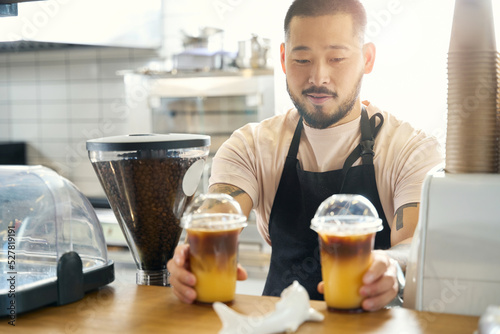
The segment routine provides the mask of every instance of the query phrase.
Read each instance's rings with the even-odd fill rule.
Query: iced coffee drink
[[[182,219],[182,226],[186,228],[189,247],[189,258],[191,271],[196,277],[195,290],[197,294],[196,300],[201,303],[230,302],[234,299],[237,275],[237,262],[238,240],[240,232],[246,225],[246,217],[242,214],[240,206],[231,196],[222,194],[199,195],[187,209]]]
[[[187,229],[188,241],[190,248],[190,263],[191,269],[196,278],[196,283],[195,288],[197,295],[197,301],[207,303],[211,303],[216,301],[225,302],[231,302],[234,298],[236,283],[238,238],[241,228],[221,231],[206,229]]]
[[[375,234],[344,236],[338,236],[319,233],[322,274],[324,285],[324,297],[328,307],[335,310],[355,310],[361,308],[362,298],[359,292],[362,285],[362,277],[368,269],[372,261],[371,253],[373,248]]]
[[[358,195],[337,194],[330,197],[321,204],[311,222],[311,228],[318,233],[323,283],[324,281],[324,297],[329,310],[354,311],[360,310],[363,299],[359,292],[363,284],[362,279],[372,262],[372,253],[376,233],[382,229],[382,223],[375,208],[365,197]]]

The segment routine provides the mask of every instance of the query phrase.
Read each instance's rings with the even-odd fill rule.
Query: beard
[[[314,86],[306,89],[301,92],[302,98],[297,97],[292,94],[287,83],[286,85],[288,93],[293,103],[304,120],[310,127],[318,129],[324,129],[332,126],[347,116],[352,110],[356,101],[359,97],[363,75],[361,72],[353,89],[345,99],[340,104],[334,112],[325,111],[323,105],[314,105],[312,111],[308,111],[305,101],[305,95],[314,93],[319,94],[326,94],[331,95],[334,99],[338,99],[338,94],[324,87],[318,87]]]

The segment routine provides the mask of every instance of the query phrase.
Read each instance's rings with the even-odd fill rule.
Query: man
[[[295,0],[288,11],[285,20],[285,41],[280,50],[282,68],[286,75],[287,89],[296,108],[256,124],[250,124],[236,131],[217,153],[213,161],[210,192],[229,193],[239,202],[245,214],[255,209],[259,232],[272,246],[271,264],[264,291],[264,295],[277,295],[295,279],[305,286],[312,299],[321,299],[323,290],[319,260],[317,234],[310,229],[310,221],[320,203],[334,193],[354,193],[364,195],[373,203],[383,221],[383,230],[377,233],[375,248],[385,250],[374,252],[374,261],[365,275],[360,293],[364,298],[362,306],[365,310],[376,310],[385,306],[397,296],[398,288],[396,259],[404,269],[409,246],[418,220],[421,185],[426,173],[443,161],[436,141],[366,102],[362,103],[359,95],[363,76],[371,72],[374,65],[375,49],[373,44],[364,42],[366,14],[359,0]],[[182,301],[191,302],[195,299],[194,285],[196,278],[189,271],[188,256],[189,246],[183,245],[177,248],[174,258],[168,263],[173,291]],[[246,273],[240,267],[237,278],[246,279]]]

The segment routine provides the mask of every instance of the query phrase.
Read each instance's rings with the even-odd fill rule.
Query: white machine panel
[[[407,272],[407,282],[404,306],[420,310],[438,312],[474,315],[481,315],[489,305],[500,305],[500,174],[448,174],[439,170],[428,175],[423,187],[419,223],[412,246]]]

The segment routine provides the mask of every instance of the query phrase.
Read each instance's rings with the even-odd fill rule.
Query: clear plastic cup
[[[311,223],[311,228],[318,233],[319,239],[322,274],[324,285],[324,297],[329,310],[338,311],[356,312],[361,310],[362,297],[359,292],[362,285],[362,278],[372,263],[372,253],[376,233],[382,229],[382,221],[379,217],[375,208],[370,201],[361,195],[340,194],[331,196],[320,205]]]
[[[242,213],[240,205],[231,196],[224,194],[202,194],[196,198],[186,210],[180,224],[187,230],[187,241],[190,247],[189,252],[189,258],[191,270],[196,278],[195,290],[197,294],[196,301],[201,303],[230,302],[234,299],[236,289],[238,244],[239,234],[246,225],[246,216]]]

